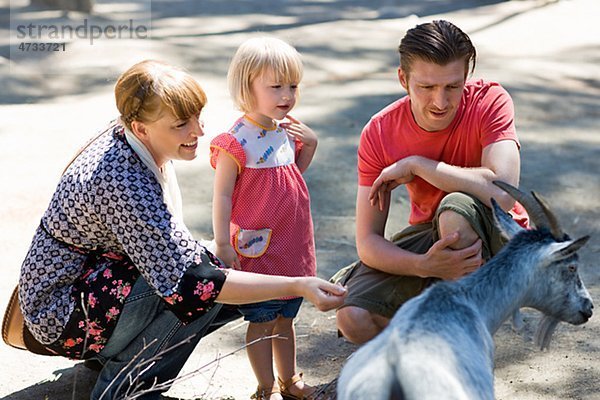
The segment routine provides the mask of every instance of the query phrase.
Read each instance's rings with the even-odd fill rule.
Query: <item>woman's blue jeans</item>
[[[170,351],[159,359],[155,359],[155,364],[141,375],[140,379],[146,388],[155,381],[160,383],[176,377],[200,340],[209,330],[211,324],[221,309],[221,305],[217,304],[206,314],[186,326],[167,308],[165,303],[146,282],[144,278],[139,277],[127,299],[114,332],[105,347],[96,358],[104,365],[99,375],[91,396],[92,400],[110,400],[122,398],[129,389],[129,371],[134,377],[146,368],[137,368],[140,361],[150,359],[162,351],[193,336],[189,341]],[[160,398],[160,392],[155,391],[141,398],[147,400]],[[136,362],[129,366],[130,361],[138,355]],[[142,349],[155,340],[146,350]]]

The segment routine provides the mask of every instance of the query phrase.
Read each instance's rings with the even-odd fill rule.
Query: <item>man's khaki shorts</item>
[[[331,282],[338,282],[346,286],[348,290],[348,294],[342,307],[349,306],[356,306],[385,317],[391,318],[399,307],[406,301],[422,292],[428,286],[437,280],[433,278],[422,278],[414,276],[407,276],[393,275],[371,268],[359,260],[340,270],[331,278]],[[442,200],[434,218],[433,222],[410,226],[392,236],[391,241],[401,248],[419,254],[425,254],[439,237],[437,228],[439,216],[443,211],[451,210],[465,217],[469,222],[482,241],[482,257],[487,260],[497,253],[506,242],[494,222],[492,211],[475,197],[459,192],[449,194]]]

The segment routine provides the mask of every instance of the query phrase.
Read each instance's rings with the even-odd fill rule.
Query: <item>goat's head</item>
[[[494,215],[500,229],[509,239],[513,239],[513,245],[526,244],[532,262],[536,263],[540,273],[533,282],[528,305],[541,311],[546,315],[544,323],[540,324],[540,328],[543,332],[538,331],[538,342],[543,348],[547,345],[558,320],[574,324],[584,324],[592,315],[592,300],[578,274],[579,260],[577,252],[588,240],[589,235],[573,240],[561,229],[555,216],[541,197],[535,193],[527,194],[503,182],[493,182],[522,204],[536,228],[532,230],[526,230],[522,228],[492,200]]]

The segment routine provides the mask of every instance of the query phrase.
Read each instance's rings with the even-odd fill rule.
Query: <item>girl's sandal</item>
[[[307,400],[312,398],[312,395],[316,393],[316,389],[308,395],[306,396],[302,394],[298,395],[292,394],[289,390],[290,387],[303,380],[303,373],[299,373],[294,375],[285,382],[278,377],[278,381],[279,387],[282,397],[286,400]]]
[[[280,391],[278,387],[272,386],[274,387],[269,387],[265,388],[257,387],[257,389],[255,393],[251,396],[251,399],[256,400],[269,400],[270,396],[275,393],[280,393]]]

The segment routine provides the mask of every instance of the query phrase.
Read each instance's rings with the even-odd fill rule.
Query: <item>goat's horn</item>
[[[532,191],[531,193],[542,209],[543,212],[547,218],[549,224],[549,228],[554,238],[558,240],[563,240],[565,235],[563,230],[561,229],[557,219],[554,213],[550,209],[547,203],[543,197],[536,193],[537,192]]]
[[[529,194],[525,193],[514,187],[502,181],[493,181],[494,184],[502,189],[522,205],[526,210],[531,220],[538,229],[544,227],[550,229],[554,235],[554,233],[551,222],[546,211],[544,211],[545,205],[540,202],[538,197],[535,193]],[[553,214],[552,217],[556,223],[556,219]]]

